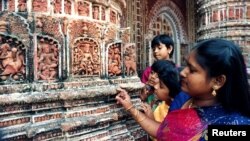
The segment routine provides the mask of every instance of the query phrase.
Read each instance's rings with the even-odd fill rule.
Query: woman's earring
[[[215,96],[217,95],[216,90],[217,90],[217,86],[213,86],[213,88],[212,95]]]

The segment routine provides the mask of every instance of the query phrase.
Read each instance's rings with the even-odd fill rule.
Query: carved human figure
[[[99,17],[99,7],[98,6],[94,6],[93,9],[93,19],[97,19],[98,21]]]
[[[120,54],[120,50],[118,46],[115,46],[114,51],[114,53],[113,60],[117,60],[118,64],[119,66],[120,64],[121,58]]]
[[[93,57],[91,52],[90,49],[91,48],[90,43],[86,43],[88,42],[84,43],[81,45],[80,46],[80,47],[83,51],[82,57],[82,61],[91,61],[89,62],[93,63]]]
[[[82,52],[81,57],[82,55],[81,60],[81,67],[86,73],[88,75],[92,74],[93,65],[95,62],[94,63],[93,58],[91,50],[91,46],[89,42],[84,42],[86,43],[82,43],[79,47]]]
[[[22,76],[25,72],[24,67],[25,63],[24,62],[24,57],[21,51],[19,50],[15,47],[10,48],[10,45],[6,43],[0,46],[0,59],[2,63],[0,65],[0,70],[2,70],[0,75],[2,76],[5,75],[11,75],[14,77],[12,78],[18,79],[18,76],[15,77],[15,75],[21,74]]]
[[[92,75],[93,73],[93,66],[91,62],[92,61],[87,61],[86,64],[86,75]]]
[[[54,0],[53,5],[54,3],[54,13],[61,13],[61,0]]]
[[[114,46],[110,46],[113,47],[108,51],[110,51],[109,62],[108,71],[111,76],[114,75],[119,75],[121,72],[121,62],[120,64],[121,59],[119,47],[116,45],[112,45]]]
[[[65,0],[64,3],[64,12],[67,14],[71,14],[71,4],[70,0]]]
[[[110,48],[108,50],[108,72],[111,73],[112,71],[111,67],[112,63],[112,58],[114,54],[114,52],[112,48],[112,46],[110,46]]]
[[[55,77],[57,73],[58,59],[56,55],[55,57],[55,52],[53,52],[57,50],[52,51],[49,44],[47,43],[43,43],[41,44],[40,53],[41,53],[38,61],[38,78],[42,80],[48,80],[55,79]]]
[[[32,5],[32,7],[33,11],[38,12],[46,12],[47,10],[47,0],[33,0]]]
[[[8,10],[11,11],[15,11],[15,0],[8,0]]]
[[[26,12],[27,11],[27,7],[26,0],[19,0],[18,3],[18,11],[21,12]]]
[[[78,3],[78,15],[83,16],[88,16],[89,14],[89,5],[86,3],[82,1],[78,1],[77,5]]]

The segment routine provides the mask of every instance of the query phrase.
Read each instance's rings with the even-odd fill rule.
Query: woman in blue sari
[[[249,86],[247,77],[246,66],[240,50],[233,42],[222,39],[209,39],[196,44],[196,45],[186,59],[187,66],[181,71],[181,89],[191,97],[187,100],[177,96],[172,104],[173,107],[171,112],[169,112],[162,123],[157,123],[151,120],[134,108],[131,103],[129,95],[123,89],[116,97],[117,101],[127,109],[144,130],[148,132],[152,136],[157,137],[157,140],[181,141],[196,140],[207,140],[207,131],[208,125],[250,125],[250,99]]]

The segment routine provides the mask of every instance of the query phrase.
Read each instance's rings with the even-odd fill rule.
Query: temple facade
[[[210,38],[223,38],[232,40],[242,48],[242,52],[245,57],[246,65],[250,68],[249,31],[249,27],[250,21],[249,17],[250,9],[250,1],[246,0],[148,0],[144,2],[137,0],[127,0],[127,24],[125,24],[131,28],[131,40],[136,43],[137,48],[137,52],[140,52],[137,57],[138,71],[140,73],[154,61],[152,54],[150,45],[151,41],[155,35],[162,33],[170,35],[173,39],[175,43],[175,50],[173,59],[179,66],[184,65],[184,57],[190,50],[195,42]]]
[[[195,42],[216,37],[230,39],[241,47],[247,66],[250,67],[250,1],[246,0],[0,0],[0,134],[0,140],[8,141],[51,140],[65,141],[116,140],[126,141],[137,140],[147,140],[147,135],[123,108],[116,104],[115,97],[117,93],[116,89],[122,87],[128,91],[135,106],[139,108],[141,102],[138,96],[143,86],[140,81],[141,72],[154,61],[151,48],[151,41],[155,35],[164,33],[170,35],[176,44],[173,59],[179,66],[185,65],[184,60],[185,55],[189,52]]]

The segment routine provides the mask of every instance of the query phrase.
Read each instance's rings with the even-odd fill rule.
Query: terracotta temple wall
[[[200,40],[215,37],[219,37],[228,39],[232,40],[239,45],[242,49],[245,59],[247,66],[250,67],[250,55],[249,57],[250,49],[250,1],[248,0],[199,0],[197,1],[198,9],[198,15],[199,19],[202,19],[199,21],[198,36],[198,40]]]
[[[10,0],[6,1],[0,1],[0,110],[0,140],[12,141],[21,140],[68,140],[72,141],[77,140],[87,141],[94,140],[143,140],[145,137],[145,133],[115,101],[116,89],[121,86],[128,90],[132,97],[135,105],[139,105],[140,101],[138,97],[138,94],[142,86],[136,72],[136,48],[135,44],[130,42],[130,33],[129,28],[120,27],[120,19],[123,14],[122,12],[126,5],[125,0],[26,0]]]

